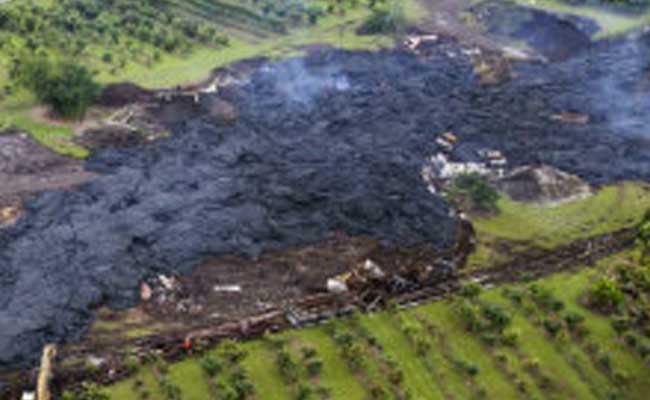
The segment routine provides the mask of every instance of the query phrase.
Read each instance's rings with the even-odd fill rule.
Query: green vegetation
[[[110,397],[105,393],[103,393],[100,387],[94,384],[90,384],[86,383],[78,392],[67,392],[62,395],[62,400],[110,400]]]
[[[95,83],[91,74],[85,67],[68,62],[61,62],[53,63],[44,58],[25,58],[17,61],[13,75],[17,83],[32,91],[40,102],[47,104],[56,115],[70,119],[74,118],[79,119],[83,118],[87,110],[93,103],[100,90],[99,84]]]
[[[247,343],[225,343],[213,350],[180,363],[161,367],[161,361],[143,362],[135,376],[105,390],[111,399],[170,399],[159,383],[162,369],[171,386],[181,388],[180,399],[233,399],[237,398],[312,399],[439,399],[453,398],[482,399],[490,398],[513,399],[607,399],[612,398],[645,399],[650,383],[646,378],[646,360],[650,353],[650,332],[633,320],[621,329],[622,312],[631,319],[632,304],[647,313],[649,305],[626,293],[625,306],[612,315],[593,308],[587,299],[593,285],[625,264],[627,279],[617,274],[616,285],[630,285],[628,278],[648,270],[636,264],[637,253],[619,254],[602,262],[594,269],[585,269],[578,273],[560,274],[534,282],[507,285],[487,291],[470,284],[456,299],[435,302],[405,310],[394,309],[371,315],[359,315],[330,322],[323,326],[286,332]],[[238,397],[227,393],[240,393],[223,387],[235,387],[243,384],[245,395]],[[647,297],[646,283],[634,286]]]
[[[404,11],[401,3],[397,1],[393,0],[388,7],[374,8],[372,13],[359,28],[358,33],[366,35],[387,34],[396,33],[405,22]]]
[[[649,261],[650,253],[650,210],[645,213],[643,218],[639,224],[637,228],[638,230],[637,243],[641,249],[642,253],[641,257],[643,262]]]
[[[133,2],[125,0],[67,0],[58,2],[30,0],[0,4],[0,129],[14,126],[29,132],[40,142],[58,152],[83,158],[88,151],[73,144],[71,139],[75,132],[69,125],[55,124],[43,118],[34,119],[33,110],[38,98],[21,89],[11,78],[10,72],[21,65],[20,60],[30,57],[54,60],[81,60],[82,64],[100,84],[124,81],[130,81],[148,88],[170,87],[205,79],[213,69],[242,59],[260,56],[275,58],[298,55],[304,46],[319,43],[354,49],[373,49],[391,44],[393,39],[385,35],[363,36],[355,34],[358,27],[374,10],[391,6],[382,0],[314,0],[294,1],[174,0]],[[417,0],[399,1],[406,19],[420,18],[424,12]],[[82,114],[73,109],[71,114]]]
[[[464,174],[459,176],[454,179],[448,192],[449,199],[454,203],[462,210],[471,212],[493,214],[498,211],[498,207],[499,193],[482,176],[476,173]]]
[[[625,183],[599,189],[593,196],[568,203],[554,206],[544,206],[515,202],[506,197],[502,197],[497,202],[499,213],[491,216],[478,216],[472,220],[477,232],[479,245],[478,249],[469,259],[471,269],[492,265],[505,260],[514,253],[526,251],[532,247],[550,249],[576,240],[606,233],[633,226],[640,220],[650,203],[650,192],[645,184],[637,183]]]

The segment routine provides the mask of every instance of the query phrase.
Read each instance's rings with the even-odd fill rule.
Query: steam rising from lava
[[[341,69],[335,65],[329,65],[311,69],[306,64],[304,59],[298,58],[275,64],[271,64],[267,65],[261,69],[260,73],[267,76],[261,78],[273,82],[274,90],[285,98],[287,102],[304,106],[310,108],[314,106],[316,101],[321,95],[329,93],[347,91],[350,87],[350,83],[346,75],[342,73]]]

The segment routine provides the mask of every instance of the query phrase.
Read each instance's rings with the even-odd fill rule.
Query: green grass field
[[[492,217],[477,217],[472,219],[478,235],[478,249],[469,259],[470,268],[478,268],[507,260],[508,256],[499,245],[505,243],[514,251],[524,251],[532,246],[540,248],[549,249],[580,239],[610,232],[634,225],[641,217],[650,205],[650,191],[647,185],[638,183],[626,183],[603,187],[591,197],[556,206],[544,206],[515,202],[503,196],[499,201],[499,213]]]
[[[621,254],[593,269],[583,269],[579,273],[555,275],[536,282],[504,286],[485,291],[475,298],[439,301],[403,310],[388,311],[370,315],[360,315],[331,322],[323,326],[286,332],[263,339],[235,345],[248,355],[237,365],[253,386],[253,394],[243,398],[276,400],[301,398],[324,399],[516,399],[646,399],[650,388],[645,361],[624,344],[607,317],[594,313],[582,305],[581,297],[598,272],[617,259],[627,259],[629,254]],[[225,390],[210,390],[210,382],[197,357],[170,366],[164,376],[181,389],[181,399],[226,399]],[[143,364],[134,377],[105,389],[113,400],[141,399],[143,390],[153,399],[169,399],[160,390],[161,376],[154,364]],[[485,310],[495,308],[510,319],[502,335],[515,338],[504,344],[487,335],[494,331]],[[468,304],[483,311],[479,316],[485,325],[478,331],[469,331],[461,306]],[[547,319],[562,321],[568,314],[579,314],[585,318],[577,330],[565,324],[553,334],[545,326]],[[554,303],[561,303],[562,308],[547,309],[530,294],[532,284],[548,292]],[[323,364],[317,374],[307,374],[304,349],[314,349],[313,358]],[[291,379],[277,356],[285,352],[296,372]],[[525,293],[520,301],[513,301],[512,292]]]

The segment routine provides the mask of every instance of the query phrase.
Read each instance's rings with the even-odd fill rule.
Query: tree
[[[100,92],[100,86],[95,82],[91,73],[84,67],[68,61],[62,62],[52,62],[45,58],[38,58],[20,59],[14,67],[14,75],[20,85],[32,91],[39,101],[49,106],[54,113],[65,118],[82,118],[93,103]]]
[[[498,211],[498,207],[497,202],[499,198],[499,194],[483,177],[476,173],[460,175],[454,179],[449,190],[449,198],[456,203],[462,208],[468,211],[474,211],[491,213]]]
[[[358,29],[358,33],[364,35],[389,34],[397,33],[400,28],[404,25],[405,19],[403,5],[400,1],[392,1],[387,7],[377,8],[371,6],[372,13]]]
[[[610,311],[615,309],[624,302],[624,295],[615,280],[605,277],[601,277],[592,287],[589,296],[589,300],[592,305],[604,311]]]

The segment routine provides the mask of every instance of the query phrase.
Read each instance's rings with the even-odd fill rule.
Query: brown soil
[[[42,106],[36,106],[30,110],[30,119],[35,122],[53,126],[69,128],[73,130],[78,135],[86,130],[100,126],[100,122],[106,111],[100,108],[96,107],[90,110],[83,120],[64,120],[52,115],[46,107]]]
[[[40,145],[24,134],[0,134],[0,226],[12,222],[16,218],[23,203],[31,194],[42,190],[71,187],[84,181],[93,175],[84,171],[79,161],[60,156]]]

